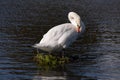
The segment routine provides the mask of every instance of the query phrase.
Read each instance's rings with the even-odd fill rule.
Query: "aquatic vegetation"
[[[64,65],[65,64],[69,62],[69,58],[67,57],[62,57],[56,56],[49,54],[39,54],[41,53],[37,54],[34,58],[34,59],[37,63],[37,64],[40,68],[47,69],[54,69],[59,67],[63,67]]]

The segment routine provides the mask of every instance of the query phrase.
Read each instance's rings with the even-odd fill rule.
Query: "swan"
[[[73,12],[69,12],[68,14],[68,18],[71,23],[66,23],[58,25],[50,29],[47,33],[43,35],[43,37],[40,42],[32,46],[35,48],[51,53],[52,52],[56,52],[61,51],[61,50],[66,48],[70,46],[69,45],[73,43],[80,35],[80,34],[84,32],[85,28],[85,26],[80,17],[77,13]]]

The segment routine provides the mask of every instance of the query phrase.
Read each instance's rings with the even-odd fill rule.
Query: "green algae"
[[[56,56],[49,54],[42,54],[38,53],[34,58],[34,59],[36,62],[39,68],[40,67],[46,69],[54,69],[59,67],[63,67],[65,63],[66,64],[69,63],[69,58],[67,57],[62,57]]]

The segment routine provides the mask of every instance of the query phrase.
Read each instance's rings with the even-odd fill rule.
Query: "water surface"
[[[118,0],[65,0],[67,1],[59,0],[6,0],[0,0],[0,79],[3,80],[42,80],[49,79],[54,80],[52,79],[67,80],[119,80],[120,78],[120,23],[120,7],[119,5],[120,1]],[[72,49],[67,49],[66,52],[70,54],[79,54],[80,58],[80,61],[76,63],[72,63],[65,65],[65,69],[59,70],[54,70],[46,71],[38,70],[37,64],[33,61],[33,57],[36,55],[32,53],[36,50],[31,47],[34,44],[39,42],[42,37],[42,35],[46,33],[49,29],[56,25],[63,23],[69,22],[67,18],[67,14],[71,11],[75,11],[80,15],[86,26],[86,31],[82,37],[80,38],[70,47]]]

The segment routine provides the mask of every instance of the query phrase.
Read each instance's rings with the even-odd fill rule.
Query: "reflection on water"
[[[120,1],[118,0],[78,0],[80,1],[74,0],[59,1],[57,0],[27,0],[29,1],[21,0],[0,0],[0,79],[3,80],[20,80],[39,80],[52,79],[71,80],[86,80],[90,79],[94,80],[98,79],[99,80],[118,80],[120,77],[120,27],[119,29],[120,23],[120,7],[119,5]],[[30,46],[38,42],[42,37],[42,35],[48,31],[51,27],[62,23],[68,22],[67,17],[67,13],[70,11],[74,11],[78,13],[79,14],[86,25],[87,29],[83,36],[76,41],[73,45],[71,45],[70,49],[67,49],[66,53],[72,54],[76,54],[80,56],[80,61],[76,63],[72,63],[68,64],[65,65],[65,69],[59,71],[55,70],[47,71],[38,70],[37,66],[33,60],[34,54],[33,55],[34,49]]]
[[[60,80],[66,80],[67,79],[67,75],[66,72],[62,71],[56,72],[58,71],[41,71],[36,73],[38,74],[35,76],[34,76],[33,80],[57,80],[55,79]]]

